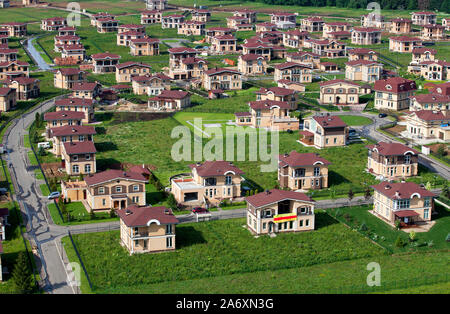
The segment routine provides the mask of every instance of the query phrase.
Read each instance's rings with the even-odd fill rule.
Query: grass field
[[[237,219],[178,225],[177,230],[177,251],[159,254],[147,254],[130,256],[119,243],[119,232],[74,235],[75,242],[95,287],[104,288],[108,287],[122,289],[138,285],[170,281],[177,281],[259,271],[276,270],[308,266],[344,260],[383,255],[385,251],[357,233],[338,223],[324,212],[317,212],[316,217],[316,228],[314,232],[279,234],[276,238],[262,237],[256,239],[243,226],[246,219]]]
[[[347,125],[352,126],[357,126],[368,125],[372,123],[372,120],[368,118],[360,116],[348,115],[340,115],[340,117]]]

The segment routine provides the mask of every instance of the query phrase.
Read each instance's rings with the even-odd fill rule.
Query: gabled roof
[[[117,64],[116,67],[117,69],[121,69],[130,67],[135,66],[143,67],[151,69],[151,66],[147,64],[139,62],[132,61],[128,61],[128,62]]]
[[[450,103],[450,95],[435,94],[433,93],[431,94],[419,94],[412,96],[410,96],[410,98],[415,100],[416,101],[420,104],[427,103]]]
[[[410,199],[415,196],[418,196],[419,198],[428,197],[435,197],[436,195],[417,184],[413,182],[390,183],[385,181],[377,185],[370,186],[375,190],[391,199]]]
[[[92,135],[96,134],[95,128],[93,126],[81,125],[67,125],[65,126],[58,127],[52,128],[50,129],[52,137],[53,136],[60,136],[79,135]]]
[[[85,113],[81,111],[57,111],[53,112],[48,112],[44,114],[44,120],[46,121],[61,120],[81,120],[85,117]]]
[[[265,59],[265,57],[261,55],[253,54],[246,54],[244,55],[240,55],[240,58],[243,60],[248,61],[261,59]]]
[[[372,61],[363,59],[357,59],[359,60],[354,60],[346,62],[345,64],[350,66],[361,65],[371,65],[373,64],[380,65],[382,64],[376,61]]]
[[[418,111],[415,111],[411,113],[414,114],[420,119],[426,121],[446,121],[450,120],[450,114],[444,115],[443,111],[427,110],[422,110]]]
[[[294,62],[287,62],[279,64],[278,64],[273,67],[276,69],[278,69],[281,70],[296,67],[306,68],[310,68],[310,67],[305,65]]]
[[[207,71],[205,71],[205,75],[206,74],[209,76],[225,72],[225,73],[230,72],[228,73],[239,74],[239,75],[242,74],[238,71],[233,69],[225,68],[214,68]]]
[[[85,177],[85,181],[88,186],[96,185],[110,181],[118,180],[122,179],[147,183],[147,179],[142,175],[138,173],[134,172],[128,172],[121,170],[110,169],[105,171],[96,173]]]
[[[276,96],[283,96],[292,95],[296,93],[297,92],[293,90],[280,87],[272,87],[268,88],[259,88],[261,89],[255,92],[257,94],[262,94],[266,95],[270,93],[272,93]]]
[[[15,89],[10,88],[6,88],[0,87],[0,96],[5,96],[13,92],[15,92]]]
[[[360,32],[370,32],[368,33],[375,32],[380,32],[381,34],[381,29],[369,27],[355,27],[354,26],[353,31]]]
[[[407,36],[399,36],[397,37],[389,37],[390,40],[397,41],[405,42],[418,41],[423,41],[420,38]]]
[[[428,52],[433,55],[434,55],[438,52],[436,50],[431,48],[425,47],[414,47],[412,51],[413,54],[422,54]]]
[[[288,200],[301,201],[313,203],[315,201],[303,193],[291,191],[280,190],[276,189],[273,189],[268,191],[262,192],[245,198],[248,203],[257,208],[272,204],[277,203],[284,200]]]
[[[222,176],[226,175],[230,173],[232,174],[239,175],[244,174],[244,172],[230,162],[226,161],[206,161],[202,163],[192,164],[188,166],[193,170],[196,169],[198,175],[202,177],[209,176]]]
[[[261,100],[257,101],[253,101],[249,102],[250,108],[255,109],[253,110],[262,109],[271,109],[275,107],[277,107],[281,109],[289,109],[291,108],[289,103],[284,101],[264,100]]]
[[[355,86],[360,87],[360,85],[354,82],[348,80],[342,79],[333,79],[335,80],[324,81],[319,83],[320,86],[326,86],[338,84],[342,83],[351,85]]]
[[[81,83],[77,83],[73,85],[72,90],[75,91],[92,91],[99,86],[99,84],[94,82],[90,83],[91,82],[83,82]]]
[[[196,49],[188,47],[174,47],[176,48],[171,48],[168,50],[170,54],[171,53],[197,53],[198,51]]]
[[[61,99],[55,100],[55,106],[91,106],[93,105],[93,101],[92,99],[76,98],[65,98]]]
[[[144,207],[140,207],[133,205],[123,209],[117,210],[117,213],[121,220],[129,227],[139,227],[148,226],[152,223],[156,223],[157,225],[176,224],[180,222],[174,215],[171,209],[169,209],[163,206],[155,207],[146,206]]]
[[[310,166],[318,164],[327,165],[332,164],[327,160],[321,157],[315,153],[299,153],[295,151],[291,151],[292,153],[288,154],[279,155],[279,162],[281,166],[288,165],[292,167],[303,166]]]
[[[78,68],[60,68],[55,72],[59,72],[63,75],[76,75],[85,71],[83,71]]]
[[[419,154],[419,152],[403,144],[399,143],[395,143],[379,142],[379,143],[371,145],[366,146],[368,149],[379,152],[377,153],[384,156],[403,155],[404,155],[408,153],[413,153],[411,154],[415,155]]]
[[[96,53],[98,54],[94,54],[91,56],[93,60],[111,59],[120,59],[121,57],[120,55],[109,53]]]

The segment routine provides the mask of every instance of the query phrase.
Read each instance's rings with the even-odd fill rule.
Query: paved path
[[[26,44],[22,46],[24,47],[24,49],[28,52],[31,57],[36,64],[40,71],[50,71],[52,70],[52,66],[45,61],[41,55],[41,53],[34,47],[35,40],[39,37],[37,36],[30,38],[26,40]]]
[[[183,43],[190,43],[190,41],[185,39],[175,38],[165,38],[160,40],[160,41],[165,43],[165,44],[171,48],[184,47]]]

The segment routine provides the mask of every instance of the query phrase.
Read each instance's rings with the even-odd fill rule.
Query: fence
[[[81,266],[85,275],[90,288],[92,289],[92,284],[87,271],[84,264],[82,259],[80,255],[73,239],[72,235],[70,231],[68,231],[68,236],[70,240],[75,252],[77,256]]]

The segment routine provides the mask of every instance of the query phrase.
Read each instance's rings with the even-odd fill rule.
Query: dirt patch
[[[174,113],[155,113],[151,112],[147,113],[143,112],[114,112],[113,115],[111,125],[112,125],[131,122],[148,121],[164,119],[171,116]]]
[[[61,163],[59,162],[56,162],[52,163],[45,163],[41,164],[42,168],[47,179],[54,178],[60,178],[64,177],[64,173],[58,170],[60,167],[61,169]]]
[[[438,143],[437,144],[427,145],[433,153],[437,153],[438,150],[441,145],[444,145],[445,147],[445,152],[447,156],[450,152],[449,145]]]
[[[386,131],[393,133],[395,133],[399,134],[404,131],[406,130],[406,126],[402,125],[398,125],[397,123],[397,125],[391,128],[386,129]]]

